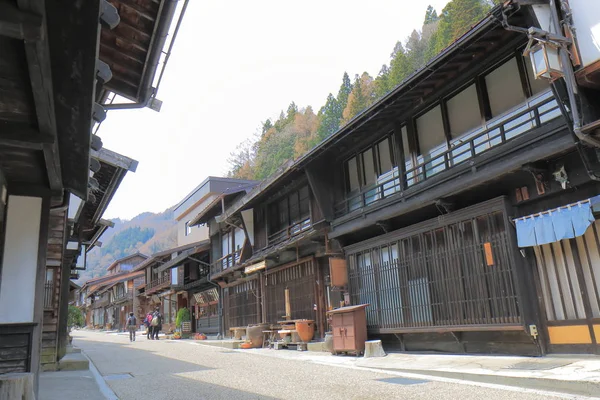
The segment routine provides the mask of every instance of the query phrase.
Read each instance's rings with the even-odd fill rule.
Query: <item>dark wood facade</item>
[[[242,197],[228,202],[220,215],[204,220],[210,224],[213,264],[211,276],[224,287],[224,312],[227,327],[258,323],[273,323],[284,315],[282,287],[292,291],[294,317],[319,320],[327,307],[337,307],[345,292],[351,304],[367,304],[367,322],[370,336],[382,338],[387,346],[401,349],[530,354],[537,355],[553,351],[598,351],[600,328],[600,244],[596,222],[581,237],[522,249],[518,247],[514,219],[589,199],[600,193],[596,175],[600,163],[573,133],[571,106],[565,98],[569,88],[560,79],[551,84],[534,78],[529,59],[522,56],[527,36],[504,28],[503,20],[515,26],[537,26],[537,21],[529,8],[507,3],[494,8],[488,16],[394,90],[312,150]],[[332,256],[344,256],[348,267],[348,285],[340,288],[327,287],[330,278],[327,259]],[[581,99],[584,109],[594,108],[587,92]],[[320,333],[327,329],[325,321],[318,321]]]

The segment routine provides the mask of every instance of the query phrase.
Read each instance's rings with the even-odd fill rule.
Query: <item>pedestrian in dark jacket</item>
[[[155,312],[153,314],[153,318],[151,323],[152,327],[152,332],[151,336],[153,340],[159,340],[159,332],[162,328],[162,316],[160,313],[159,308],[156,308]]]
[[[137,324],[137,320],[133,312],[130,312],[126,324],[129,331],[130,341],[135,341],[136,337]]]

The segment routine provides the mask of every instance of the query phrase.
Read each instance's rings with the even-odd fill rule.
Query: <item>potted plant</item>
[[[70,334],[73,327],[81,328],[85,323],[83,315],[80,309],[72,305],[68,305],[68,318],[67,322],[68,328],[68,339],[70,345],[72,342],[72,338]]]
[[[190,330],[190,326],[189,322],[191,321],[191,317],[190,312],[188,308],[180,308],[177,313],[176,320],[176,326],[180,332],[181,337],[185,338],[189,337]]]

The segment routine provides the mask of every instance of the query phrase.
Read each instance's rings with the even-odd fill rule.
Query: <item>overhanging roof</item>
[[[424,99],[454,80],[460,79],[461,74],[469,67],[474,65],[513,41],[522,39],[523,45],[527,40],[526,36],[503,28],[501,23],[503,6],[498,4],[484,18],[454,42],[407,78],[393,90],[354,118],[311,150],[294,161],[290,161],[284,165],[273,175],[263,181],[246,195],[227,208],[223,214],[216,217],[217,222],[223,222],[240,211],[249,207],[265,195],[278,184],[303,168],[311,161],[329,155],[334,151],[339,152],[340,148],[368,135],[372,135],[385,130],[392,129],[398,118],[409,112]],[[517,26],[526,19],[524,11],[509,11],[513,13],[509,21]]]
[[[159,273],[169,269],[177,267],[182,264],[190,257],[201,252],[208,251],[210,248],[210,241],[206,240],[201,244],[192,248],[185,250],[175,258],[167,262],[160,266],[157,270]]]
[[[219,214],[222,211],[221,208],[222,203],[225,203],[229,200],[233,198],[241,193],[247,193],[254,187],[259,183],[257,182],[251,182],[253,183],[239,187],[228,189],[216,198],[197,215],[191,220],[190,219],[189,225],[192,226],[208,222],[212,218]]]
[[[98,188],[93,191],[93,198],[86,202],[82,207],[78,223],[82,233],[81,235],[84,242],[88,242],[93,246],[98,239],[109,224],[102,222],[101,218],[128,171],[135,172],[138,162],[132,159],[107,149],[103,148],[99,151],[92,151],[91,156],[100,162],[100,169],[94,174],[94,178],[98,183]]]

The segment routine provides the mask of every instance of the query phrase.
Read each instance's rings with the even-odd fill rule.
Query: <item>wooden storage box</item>
[[[345,353],[351,353],[359,355],[364,353],[365,345],[367,338],[367,333],[366,314],[365,309],[369,304],[342,307],[328,312],[332,317],[333,349],[332,354]]]

